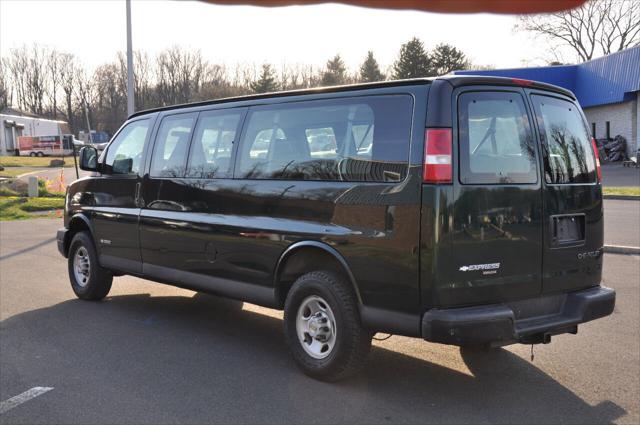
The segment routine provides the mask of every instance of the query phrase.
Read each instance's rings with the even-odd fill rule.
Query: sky
[[[355,70],[363,60],[368,50],[372,50],[383,69],[391,65],[398,55],[400,45],[415,36],[421,38],[428,49],[444,41],[463,50],[473,63],[501,68],[542,65],[547,57],[544,45],[530,35],[512,31],[517,19],[513,16],[482,14],[463,15],[370,9],[334,4],[269,8],[246,6],[221,6],[197,1],[151,0],[132,0],[133,48],[154,54],[174,45],[201,50],[205,58],[213,63],[238,64],[309,64],[320,67],[338,52],[349,68]],[[0,54],[4,56],[11,49],[34,43],[74,54],[91,70],[114,59],[117,52],[126,50],[126,20],[124,0],[74,0],[68,1],[0,0]]]

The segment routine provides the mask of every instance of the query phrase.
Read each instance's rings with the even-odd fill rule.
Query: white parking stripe
[[[25,392],[0,403],[0,415],[27,401],[45,393],[53,389],[53,387],[34,387]]]

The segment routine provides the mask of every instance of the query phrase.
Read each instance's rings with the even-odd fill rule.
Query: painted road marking
[[[53,387],[34,387],[25,392],[0,403],[0,414],[2,414],[25,402],[30,400],[47,392],[54,389]]]

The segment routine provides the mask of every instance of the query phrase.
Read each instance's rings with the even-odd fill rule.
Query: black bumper
[[[66,244],[66,238],[68,230],[68,229],[64,228],[63,229],[59,229],[56,236],[57,242],[57,246],[59,251],[65,258],[67,257]]]
[[[555,295],[509,303],[450,309],[433,309],[424,314],[422,321],[422,337],[429,341],[460,346],[486,344],[499,346],[515,343],[548,343],[551,336],[564,333],[577,333],[577,325],[612,314],[615,304],[615,291],[610,288],[599,286],[593,288],[565,294]]]

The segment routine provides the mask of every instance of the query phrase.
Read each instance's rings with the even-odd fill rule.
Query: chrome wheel
[[[335,317],[327,302],[320,297],[314,295],[304,299],[298,310],[296,318],[296,329],[299,341],[306,353],[316,359],[322,359],[327,357],[331,353],[336,341],[337,330],[336,328]]]
[[[88,284],[90,276],[90,262],[89,255],[87,250],[84,246],[80,246],[76,251],[74,258],[73,267],[75,279],[78,285],[84,287]]]

